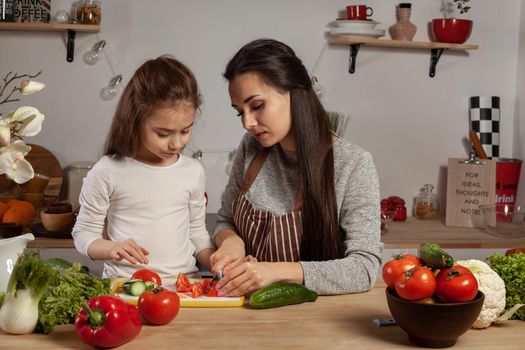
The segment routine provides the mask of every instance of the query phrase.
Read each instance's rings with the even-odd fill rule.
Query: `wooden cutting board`
[[[44,192],[46,199],[53,200],[59,196],[63,181],[63,173],[61,165],[57,159],[50,151],[43,147],[35,144],[27,144],[31,146],[31,150],[24,158],[30,162],[34,170],[35,174],[39,174],[44,175],[50,178],[50,180]]]

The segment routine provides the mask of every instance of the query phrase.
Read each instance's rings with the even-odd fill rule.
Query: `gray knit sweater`
[[[338,294],[362,292],[370,289],[375,282],[381,263],[380,218],[378,178],[371,154],[361,148],[338,137],[334,144],[335,187],[339,220],[340,225],[346,234],[346,249],[344,258],[319,262],[300,261],[304,274],[304,285],[320,294]],[[284,151],[278,144],[271,147],[268,157],[253,184],[247,193],[247,197],[256,209],[269,211],[278,216],[292,211],[299,183],[297,158],[294,152]],[[223,194],[221,208],[218,212],[218,218],[213,235],[225,228],[235,229],[232,212],[232,203],[238,194],[245,172],[257,153],[262,147],[248,132],[243,138],[236,152],[229,181]]]

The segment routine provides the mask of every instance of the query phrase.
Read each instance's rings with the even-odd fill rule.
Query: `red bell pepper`
[[[77,314],[75,321],[75,328],[82,341],[89,345],[104,348],[116,347],[132,340],[140,333],[142,326],[139,313],[136,307],[125,302],[121,299],[113,296],[106,295],[91,298],[84,304]]]

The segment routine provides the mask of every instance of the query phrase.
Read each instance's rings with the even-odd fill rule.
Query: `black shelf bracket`
[[[357,55],[358,52],[361,44],[351,44],[350,47],[349,66],[349,73],[352,74],[355,72],[355,67]]]
[[[430,65],[429,76],[433,78],[435,75],[436,66],[444,50],[443,48],[438,48],[440,49],[431,49]]]
[[[67,54],[66,58],[67,62],[73,62],[74,58],[74,54],[75,42],[76,31],[72,30],[68,30],[67,41]]]

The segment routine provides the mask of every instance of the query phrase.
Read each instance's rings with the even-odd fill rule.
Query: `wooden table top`
[[[399,326],[378,327],[372,324],[373,319],[391,318],[387,304],[383,287],[376,287],[370,292],[350,295],[332,296],[320,296],[316,302],[264,310],[255,310],[247,307],[227,308],[183,308],[170,324],[163,326],[144,326],[139,336],[118,349],[226,349],[230,350],[243,348],[256,349],[402,349],[417,347],[409,342],[406,334]],[[499,350],[522,349],[525,343],[525,321],[509,321],[483,330],[471,329],[459,338],[453,349]],[[4,334],[0,330],[0,349],[92,349],[80,341],[72,325],[59,326],[49,335],[33,334],[17,336]]]

